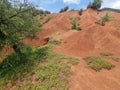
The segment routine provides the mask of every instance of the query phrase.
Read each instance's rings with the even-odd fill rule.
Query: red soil
[[[72,75],[70,81],[70,89],[68,90],[120,90],[120,63],[111,61],[112,63],[116,65],[116,67],[111,70],[103,70],[99,72],[97,72],[89,68],[86,64],[86,62],[81,59],[80,58],[80,63],[78,65],[74,66],[71,67],[72,73]]]
[[[69,55],[74,57],[78,57],[80,59],[80,63],[78,65],[70,67],[73,73],[70,80],[70,90],[120,90],[120,67],[119,62],[109,61],[116,65],[116,67],[109,71],[105,70],[99,71],[101,72],[96,72],[88,67],[84,61],[81,58],[85,56],[94,55],[99,55],[100,52],[108,51],[114,53],[114,55],[119,56],[120,54],[120,26],[118,22],[120,21],[120,13],[110,12],[109,10],[108,14],[114,17],[114,19],[108,22],[107,21],[105,26],[101,26],[94,23],[107,13],[107,11],[98,12],[94,10],[89,9],[84,11],[82,16],[79,16],[77,11],[67,12],[62,13],[58,14],[53,14],[49,15],[53,18],[47,23],[43,25],[42,31],[39,35],[40,38],[37,40],[33,40],[31,41],[27,40],[25,41],[33,46],[40,46],[45,44],[48,42],[48,38],[53,34],[57,32],[64,32],[62,33],[57,35],[56,38],[57,39],[62,39],[62,43],[59,45],[55,47],[55,51],[62,54]],[[69,18],[70,17],[74,17],[72,18],[79,17],[80,19],[80,25],[82,29],[82,31],[78,31],[70,30],[71,28],[71,24]]]
[[[119,19],[120,14],[118,13],[109,12],[109,14],[115,18],[111,21],[107,22],[105,26],[102,26],[95,24],[95,21],[99,20],[106,12],[100,12],[97,16],[97,12],[96,11],[88,10],[83,13],[83,15],[79,18],[81,18],[80,22],[81,22],[82,31],[74,33],[71,33],[74,31],[69,31],[65,33],[58,36],[57,38],[59,39],[63,39],[65,43],[63,43],[59,46],[61,49],[57,48],[59,49],[57,51],[66,53],[70,55],[81,56],[85,55],[89,55],[98,54],[99,52],[108,51],[115,53],[117,55],[119,55],[120,53],[120,28],[119,24],[116,22],[119,22],[120,18]]]

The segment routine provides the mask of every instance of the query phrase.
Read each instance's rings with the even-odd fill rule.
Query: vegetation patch
[[[93,0],[93,2],[90,2],[87,7],[88,8],[97,9],[97,10],[101,7],[102,3],[102,0]]]
[[[78,31],[82,30],[80,26],[79,18],[73,18],[69,17],[69,18],[71,21],[72,26],[71,29],[73,30],[77,30]]]
[[[48,16],[45,21],[44,24],[49,22],[52,18],[53,17]]]
[[[49,40],[49,44],[56,45],[62,44],[61,43],[61,41],[59,40],[54,39],[56,38],[51,37]]]
[[[111,57],[111,59],[117,62],[119,62],[120,60],[120,58],[118,57]]]
[[[106,15],[105,15],[101,18],[102,19],[95,22],[95,23],[103,26],[105,25],[105,23],[113,19],[112,15],[111,17],[107,12]]]
[[[101,52],[100,55],[103,56],[113,56],[113,53],[109,52]]]
[[[79,60],[76,58],[68,57],[69,62],[73,65],[75,65],[79,63]]]
[[[60,10],[59,13],[66,12],[69,8],[70,7],[66,6]]]
[[[27,47],[27,49],[25,49],[21,52],[24,52],[23,60],[20,60],[16,53],[14,53],[5,58],[5,59],[0,65],[0,90],[4,90],[9,88],[10,87],[14,89],[12,90],[53,90],[68,90],[68,81],[70,73],[70,72],[69,68],[64,60],[69,60],[67,61],[74,65],[78,63],[78,60],[71,57],[66,56],[57,54],[53,52],[52,51],[52,47],[50,44],[45,46],[31,49],[30,47]]]
[[[73,65],[75,65],[79,63],[79,59],[77,58],[75,58],[63,55],[59,55],[59,58],[65,60],[66,60]]]
[[[81,17],[83,10],[84,9],[80,9],[78,12],[78,13]]]
[[[87,56],[89,57],[85,57],[84,59],[88,64],[91,68],[97,71],[99,71],[103,69],[105,69],[109,70],[114,67],[115,67],[113,64],[99,57],[91,56]]]

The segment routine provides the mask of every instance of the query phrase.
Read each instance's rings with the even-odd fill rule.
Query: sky
[[[69,9],[77,9],[77,10],[82,8],[85,9],[86,9],[87,6],[89,2],[94,1],[92,0],[29,0],[32,2],[36,5],[37,5],[39,9],[42,9],[47,10],[53,12],[59,12],[61,8],[66,7],[64,6],[69,6]],[[102,7],[102,8],[107,7],[111,8],[120,9],[120,0],[103,0]]]

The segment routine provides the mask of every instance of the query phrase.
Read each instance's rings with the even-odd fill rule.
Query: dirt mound
[[[115,62],[111,61],[116,67],[109,71],[105,70],[103,70],[100,72],[96,72],[88,67],[85,62],[80,58],[84,56],[94,55],[98,55],[101,53],[99,52],[104,52],[106,51],[114,53],[114,55],[119,56],[120,54],[120,26],[118,22],[120,21],[120,13],[113,12],[109,11],[108,12],[106,11],[99,12],[91,9],[89,9],[82,12],[84,13],[80,16],[77,11],[67,12],[62,13],[58,14],[51,14],[45,17],[46,19],[48,16],[52,17],[50,21],[49,22],[44,24],[42,30],[39,34],[39,39],[35,40],[26,40],[26,43],[30,44],[33,46],[40,46],[45,44],[49,41],[49,37],[53,34],[60,32],[55,38],[59,40],[62,40],[60,45],[55,46],[55,48],[54,50],[58,53],[68,55],[79,58],[80,59],[80,63],[78,65],[70,67],[73,73],[71,77],[70,84],[70,90],[120,90],[120,72],[119,68],[120,68],[119,62]],[[75,18],[80,18],[80,25],[82,29],[81,31],[71,30],[71,22],[69,19],[70,17]],[[101,18],[107,13],[113,17],[114,18],[110,21],[108,23],[107,21],[105,26],[101,26],[97,24],[95,24],[96,21],[101,19]]]
[[[69,31],[71,28],[71,20],[70,22],[69,17],[76,18],[74,17],[79,17],[78,12],[74,11],[70,12],[66,12],[58,14],[52,14],[48,15],[43,18],[45,21],[48,17],[52,17],[51,18],[48,23],[43,24],[42,30],[39,34],[39,36],[38,34],[39,39],[33,40],[25,40],[26,43],[31,45],[34,46],[39,46],[43,45],[47,43],[46,39],[53,34],[57,32],[65,31]]]
[[[63,39],[64,41],[59,47],[57,51],[63,53],[63,52],[68,54],[71,55],[81,56],[84,55],[95,55],[101,52],[105,51],[109,51],[114,53],[118,55],[120,54],[120,36],[120,29],[118,30],[119,25],[117,23],[120,18],[118,17],[120,14],[116,13],[116,14],[113,12],[109,12],[110,15],[114,17],[115,18],[111,21],[107,22],[105,26],[101,26],[94,23],[101,18],[101,17],[107,13],[108,12],[99,12],[99,14],[97,15],[98,12],[96,11],[86,10],[81,17],[81,23],[82,31],[80,31],[76,33],[71,33],[71,31],[65,32],[67,33],[62,34],[57,37],[59,39]],[[117,22],[116,20],[117,18]]]
[[[111,61],[112,63],[116,65],[116,67],[111,70],[103,70],[99,72],[97,72],[91,69],[87,66],[85,61],[83,61],[80,57],[79,60],[80,58],[80,63],[78,65],[74,66],[71,67],[72,73],[72,75],[70,81],[70,89],[68,90],[119,90],[120,88],[120,69],[119,71],[120,65],[119,65],[120,63]]]
[[[70,81],[70,90],[119,90],[120,88],[120,72],[119,70],[120,66],[118,62],[110,61],[111,62],[116,66],[115,68],[109,71],[105,70],[99,71],[101,72],[96,72],[88,67],[81,57],[92,55],[99,55],[101,51],[102,52],[108,51],[113,53],[118,56],[120,55],[120,26],[118,23],[120,20],[120,13],[110,12],[98,12],[90,9],[85,11],[84,11],[82,16],[80,18],[80,24],[82,28],[82,31],[73,31],[71,30],[66,32],[66,33],[59,35],[56,37],[58,40],[62,40],[62,43],[58,46],[55,49],[56,52],[63,54],[68,55],[79,58],[80,59],[80,63],[78,65],[74,66],[71,67],[72,73],[72,75]],[[114,17],[114,19],[108,22],[107,22],[105,26],[101,26],[94,23],[102,17],[107,13],[113,17]]]

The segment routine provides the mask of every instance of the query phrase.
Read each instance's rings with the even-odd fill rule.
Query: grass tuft
[[[30,58],[25,58],[24,60],[20,60],[15,53],[14,53],[7,57],[6,58],[0,65],[0,90],[8,90],[9,86],[10,87],[14,90],[68,90],[68,83],[70,72],[69,66],[66,64],[64,60],[66,59],[68,60],[69,58],[71,63],[76,64],[76,59],[75,59],[61,55],[57,54],[52,51],[52,46],[50,45],[46,45],[46,46],[35,48],[29,50],[29,55],[25,48],[25,50],[23,50],[25,56],[26,55]]]
[[[110,52],[101,52],[100,55],[103,56],[112,56],[114,54]]]
[[[87,56],[89,57],[85,57],[84,59],[88,64],[91,68],[97,71],[99,71],[103,69],[105,69],[109,70],[115,66],[111,63],[99,57],[91,56]]]
[[[80,25],[80,21],[79,23],[80,19],[81,18],[75,18],[69,17],[69,21],[70,20],[72,25],[71,29],[74,30],[81,31],[82,29]]]
[[[114,17],[110,16],[107,12],[101,19],[95,22],[95,23],[100,25],[105,26],[105,23],[109,21],[114,19]]]
[[[79,61],[77,58],[67,57],[68,60],[72,65],[76,65],[80,62]]]
[[[56,45],[62,44],[61,43],[61,41],[59,40],[57,40],[52,37],[51,37],[49,41],[49,44]]]
[[[48,16],[45,21],[44,24],[49,22],[52,18],[53,17]]]
[[[111,59],[117,62],[119,62],[120,60],[120,58],[118,57],[111,57]]]

